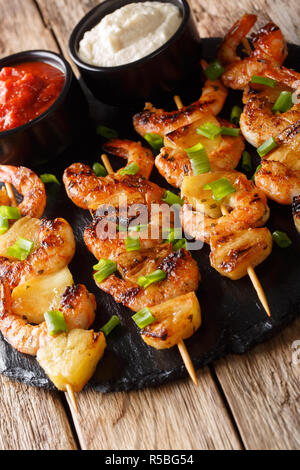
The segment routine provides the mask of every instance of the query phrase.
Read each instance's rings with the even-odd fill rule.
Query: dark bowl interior
[[[70,36],[69,45],[69,51],[72,59],[76,64],[85,82],[96,98],[108,104],[119,106],[139,106],[148,100],[164,103],[167,96],[179,92],[191,82],[198,80],[200,68],[199,63],[201,52],[201,42],[188,3],[184,0],[161,0],[165,3],[171,3],[179,7],[182,14],[182,23],[174,35],[161,47],[149,55],[134,62],[116,67],[97,67],[83,62],[78,55],[79,44],[84,34],[98,24],[103,17],[129,3],[143,3],[143,0],[107,0],[90,11],[77,25]]]
[[[83,119],[86,123],[87,109],[87,104],[84,96],[68,62],[56,53],[50,51],[36,50],[17,53],[0,60],[0,69],[5,66],[11,66],[25,62],[45,62],[57,68],[62,71],[65,77],[65,81],[63,89],[56,101],[43,113],[35,119],[19,127],[5,131],[0,132],[0,158],[2,164],[13,164],[17,165],[22,164],[32,167],[37,167],[60,155],[68,146],[72,145],[81,125]]]

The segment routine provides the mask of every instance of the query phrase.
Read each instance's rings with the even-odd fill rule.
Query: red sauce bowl
[[[42,165],[59,156],[69,147],[76,145],[76,141],[82,139],[88,123],[87,119],[88,107],[86,100],[78,82],[74,75],[68,62],[62,56],[50,51],[35,50],[17,53],[0,60],[0,68],[5,78],[7,70],[8,77],[5,92],[13,97],[11,104],[13,109],[15,100],[15,108],[11,113],[7,112],[7,119],[12,121],[3,125],[12,128],[0,131],[0,158],[1,164],[25,165],[34,168]],[[53,80],[54,88],[48,87],[31,73],[40,63],[46,64],[44,72],[45,76],[52,71],[57,80]],[[9,76],[13,67],[26,69],[29,74],[24,76],[24,84],[20,75],[20,82],[16,76]],[[17,92],[18,87],[22,91],[22,95],[18,97]],[[34,101],[36,92],[38,96],[38,102]],[[47,65],[54,67],[49,69]],[[31,93],[31,83],[33,92]]]

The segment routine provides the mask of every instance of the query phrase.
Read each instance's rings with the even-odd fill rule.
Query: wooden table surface
[[[188,379],[157,388],[127,393],[102,394],[91,391],[85,391],[78,395],[79,415],[74,414],[63,393],[44,391],[13,382],[0,375],[0,449],[192,449],[300,449],[299,390],[299,366],[293,362],[293,342],[300,339],[300,318],[274,339],[241,356],[229,356],[198,372],[199,386],[195,387]],[[67,56],[68,37],[75,23],[100,0],[0,0],[0,18],[1,26],[0,57],[22,50],[43,48],[61,52]],[[201,37],[222,36],[235,19],[245,12],[252,12],[258,15],[260,25],[271,19],[281,27],[288,41],[300,44],[300,0],[190,0]]]

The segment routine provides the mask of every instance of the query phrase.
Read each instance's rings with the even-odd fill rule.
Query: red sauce
[[[64,74],[57,68],[42,62],[27,62],[9,67],[5,67],[0,70],[0,131],[4,131],[18,127],[31,121],[47,110],[56,100],[60,94],[64,85],[65,79]]]

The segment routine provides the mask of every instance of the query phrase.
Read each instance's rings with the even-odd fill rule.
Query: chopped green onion
[[[198,127],[196,131],[197,133],[198,134],[210,139],[210,140],[214,140],[221,132],[221,128],[218,126],[209,122],[207,122],[203,125]]]
[[[182,248],[186,248],[187,246],[187,240],[184,238],[181,239],[173,242],[173,250],[176,251],[177,251]]]
[[[207,184],[202,188],[205,190],[212,190],[214,199],[217,201],[221,200],[228,195],[237,191],[236,190],[235,188],[227,178],[223,177],[219,179],[211,182]]]
[[[165,237],[165,242],[173,242],[179,239],[182,235],[182,231],[181,227],[174,227],[172,228],[165,229],[164,227],[162,231],[163,233],[163,237]]]
[[[113,315],[109,320],[109,321],[99,330],[103,332],[105,336],[108,336],[113,330],[113,329],[121,323],[119,318],[117,315]]]
[[[145,307],[138,312],[132,316],[132,318],[139,328],[142,329],[149,325],[155,321],[155,318],[149,308]]]
[[[239,126],[240,116],[242,114],[242,110],[239,106],[235,106],[232,108],[230,120],[234,125]]]
[[[108,175],[107,171],[103,165],[98,162],[95,162],[92,168],[97,177],[104,177]]]
[[[0,235],[1,235],[7,232],[9,228],[9,226],[8,219],[0,217]]]
[[[194,176],[195,175],[197,175],[209,172],[210,170],[210,164],[207,153],[204,147],[200,142],[192,147],[185,149],[191,161]]]
[[[221,129],[221,134],[224,135],[238,137],[240,133],[240,129],[238,128],[231,128],[222,126]]]
[[[0,216],[4,219],[13,220],[17,220],[21,218],[21,216],[20,211],[18,207],[14,207],[8,206],[2,205],[4,206],[0,206]]]
[[[133,162],[118,172],[122,175],[135,175],[139,170],[140,169],[138,164],[135,162]]]
[[[259,164],[256,169],[252,177],[252,180],[255,181],[255,176],[258,171],[259,171],[262,166],[263,165]]]
[[[163,145],[163,139],[159,134],[153,133],[146,133],[144,136],[144,138],[154,150],[160,150],[160,149]]]
[[[117,138],[118,136],[118,132],[115,130],[103,125],[99,125],[98,127],[97,125],[96,132],[97,134],[108,139]]]
[[[94,275],[94,279],[99,283],[100,283],[117,270],[117,263],[114,261],[107,259],[101,259],[97,264],[93,266],[93,269],[97,271]]]
[[[140,241],[139,238],[135,238],[127,237],[126,241],[125,239],[125,244],[126,250],[127,252],[136,251],[141,249]]]
[[[148,229],[148,224],[137,224],[139,225],[129,226],[128,231],[131,232],[140,232],[144,230]]]
[[[66,322],[64,316],[62,312],[56,310],[52,310],[45,313],[44,315],[49,335],[54,336],[60,333],[68,331]]]
[[[8,248],[6,252],[7,256],[13,257],[22,261],[24,261],[30,254],[33,250],[34,248],[34,242],[21,237],[16,241],[16,243]]]
[[[268,78],[269,77],[253,75],[251,81],[251,83],[259,84],[271,87],[272,88],[274,88],[276,86],[277,82],[276,80]]]
[[[184,202],[180,197],[168,190],[163,194],[162,201],[163,201],[170,205],[177,204],[181,205],[181,207],[184,203]]]
[[[46,183],[50,183],[61,184],[58,180],[56,176],[52,174],[50,174],[44,173],[46,174],[41,174],[40,177],[41,181],[46,184]]]
[[[276,141],[274,137],[271,137],[260,146],[257,149],[257,151],[260,157],[263,157],[278,146]]]
[[[282,232],[277,230],[273,232],[272,237],[274,241],[280,248],[285,248],[289,247],[292,243],[291,239],[288,236],[285,232]]]
[[[217,79],[219,76],[223,74],[225,70],[223,66],[217,61],[213,61],[204,71],[204,72],[207,78],[213,81]]]
[[[292,97],[292,93],[288,91],[282,91],[276,101],[272,109],[274,113],[278,111],[282,113],[288,111],[293,105]]]
[[[252,161],[251,156],[248,151],[243,151],[242,156],[242,167],[244,170],[244,171],[248,172],[252,171],[253,166],[252,165]]]
[[[152,284],[163,280],[166,278],[166,272],[160,269],[157,269],[157,270],[148,275],[144,276],[140,276],[138,279],[138,283],[140,287],[146,288]]]

